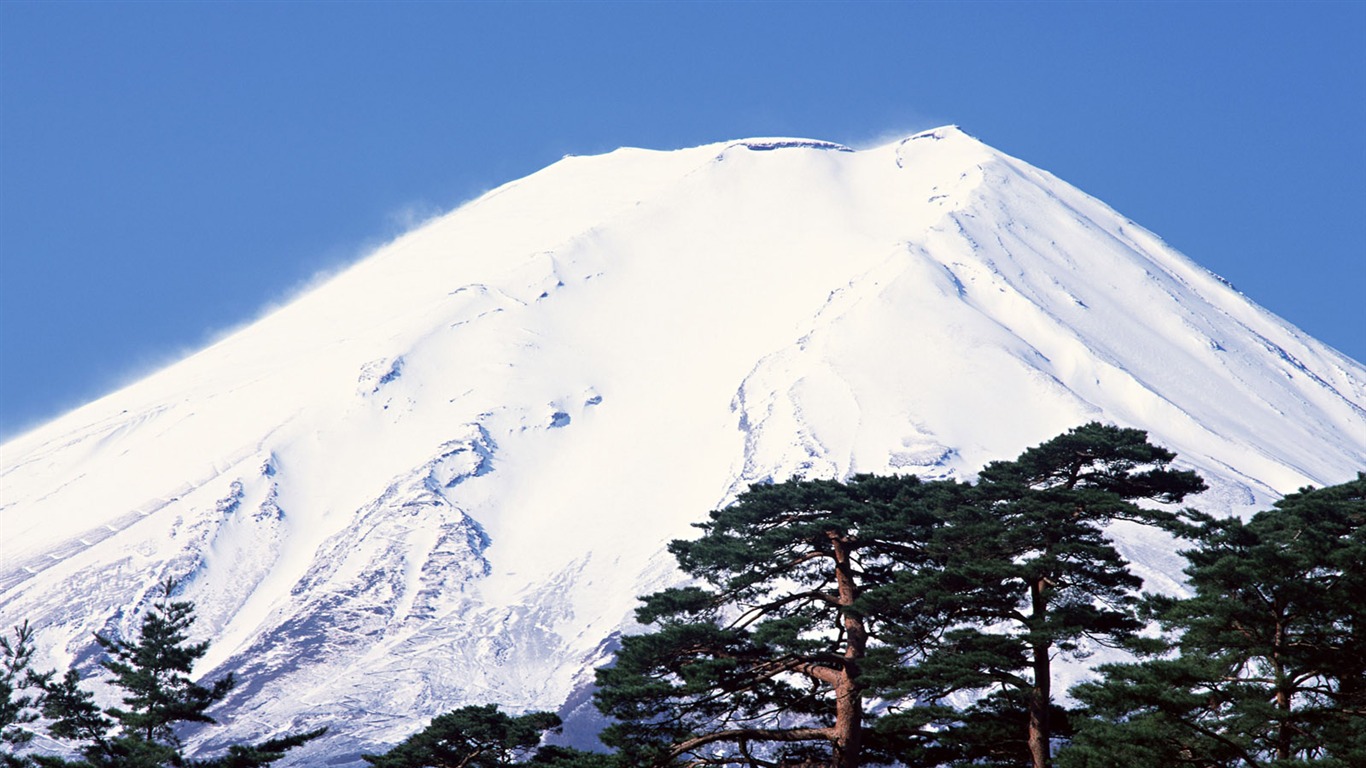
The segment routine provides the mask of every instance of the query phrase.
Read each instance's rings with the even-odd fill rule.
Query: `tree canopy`
[[[646,596],[636,617],[652,631],[625,639],[613,667],[599,671],[598,707],[619,722],[602,737],[641,765],[849,766],[898,758],[922,764],[993,761],[997,764],[1046,766],[1050,760],[1053,655],[1074,652],[1082,638],[1118,644],[1142,628],[1134,613],[1140,583],[1105,535],[1105,525],[1119,519],[1174,528],[1175,512],[1139,507],[1138,500],[1170,505],[1205,487],[1195,474],[1170,468],[1174,454],[1150,444],[1142,431],[1089,423],[1023,453],[1017,460],[987,465],[976,484],[860,475],[848,481],[802,480],[753,487],[729,507],[713,511],[699,539],[673,542],[669,548],[694,584]],[[966,714],[942,703],[955,692],[980,699]]]
[[[1176,511],[1137,504],[1142,501],[1171,505],[1206,487],[1195,473],[1171,468],[1174,453],[1150,443],[1143,431],[1089,423],[1025,451],[1016,460],[992,462],[980,472],[972,504],[956,508],[952,523],[937,530],[952,557],[935,570],[907,568],[903,577],[921,593],[937,596],[926,612],[938,625],[938,640],[918,662],[899,670],[906,678],[904,690],[934,702],[956,692],[993,691],[965,713],[953,713],[937,727],[951,734],[904,755],[909,762],[955,762],[1043,768],[1051,763],[1055,708],[1051,687],[1054,658],[1084,652],[1084,642],[1121,646],[1144,626],[1134,614],[1142,581],[1131,572],[1106,532],[1111,521],[1124,520],[1174,531],[1182,530]],[[986,749],[981,737],[963,743],[958,755],[949,746],[967,732],[997,733],[996,747]],[[908,725],[938,715],[932,708],[903,714]],[[1007,737],[1014,728],[1025,735],[1024,743]]]
[[[1140,648],[1150,656],[1144,662],[1100,667],[1101,680],[1077,686],[1072,693],[1087,707],[1076,738],[1062,761],[1070,768],[1114,767],[1137,764],[1268,767],[1366,765],[1366,540],[1366,474],[1351,482],[1292,494],[1247,521],[1193,514],[1195,547],[1184,553],[1190,564],[1185,570],[1194,594],[1186,599],[1149,595],[1144,608],[1164,631],[1164,636]]]
[[[805,480],[753,487],[732,505],[712,512],[697,540],[672,542],[669,549],[696,583],[646,596],[636,617],[655,628],[650,633],[624,638],[614,664],[598,672],[597,706],[619,722],[605,730],[602,741],[620,750],[632,765],[859,765],[861,760],[891,756],[890,744],[868,725],[877,718],[867,710],[867,700],[881,694],[864,679],[867,668],[896,663],[899,651],[879,639],[890,626],[914,624],[918,596],[906,591],[898,571],[929,558],[930,531],[947,517],[942,511],[965,503],[969,487],[952,481],[922,482],[914,477],[857,476],[848,482]]]
[[[518,716],[511,716],[499,711],[495,705],[474,705],[460,708],[438,716],[425,728],[383,754],[362,756],[364,760],[377,768],[510,768],[514,766],[542,766],[546,768],[603,768],[605,760],[602,756],[556,746],[540,746],[545,732],[558,730],[561,720],[556,714],[545,712],[531,712]]]

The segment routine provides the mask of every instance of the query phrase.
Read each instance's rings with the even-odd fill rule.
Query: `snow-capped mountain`
[[[1342,482],[1366,465],[1366,369],[1270,314],[1133,222],[1058,179],[947,126],[866,151],[801,139],[754,139],[674,151],[623,149],[597,157],[571,157],[492,192],[404,236],[297,300],[179,363],[0,447],[0,615],[7,626],[26,617],[37,625],[47,667],[93,660],[91,632],[129,633],[162,579],[176,576],[199,609],[198,633],[214,642],[202,672],[236,671],[243,682],[203,735],[206,745],[323,724],[333,729],[294,762],[349,764],[358,752],[402,739],[435,714],[469,702],[552,710],[577,704],[641,595],[676,578],[662,546],[754,481],[871,472],[963,477],[1090,419],[1144,428],[1212,485],[1194,504],[1211,512],[1245,513],[1303,485]],[[1179,566],[1166,541],[1122,528],[1125,550],[1152,589],[1174,588]]]

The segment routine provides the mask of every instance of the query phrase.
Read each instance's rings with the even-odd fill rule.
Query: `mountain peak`
[[[845,152],[854,152],[852,148],[838,143],[820,140],[797,138],[782,138],[771,137],[767,138],[752,138],[734,141],[727,144],[727,148],[740,147],[756,151],[766,151],[782,149],[808,149],[829,150]]]
[[[406,737],[433,715],[469,702],[553,710],[582,693],[630,621],[638,596],[675,580],[663,547],[752,482],[873,472],[961,478],[1088,420],[1144,428],[1212,486],[1195,504],[1213,513],[1242,514],[1300,486],[1347,480],[1366,462],[1366,370],[1265,311],[1094,198],[947,125],[865,152],[815,139],[756,138],[673,152],[624,151],[567,160],[502,187],[407,235],[284,307],[176,365],[4,445],[0,612],[33,619],[51,665],[92,657],[91,632],[127,637],[160,582],[175,577],[198,609],[215,665],[252,681],[227,703],[222,738],[247,741],[284,729],[345,724],[291,759],[338,763]],[[1173,589],[1179,567],[1166,542],[1127,532],[1121,548],[1153,589]]]
[[[911,135],[901,140],[902,142],[920,140],[941,140],[960,137],[968,138],[977,141],[976,139],[965,132],[956,124],[948,124],[939,127],[919,132]]]

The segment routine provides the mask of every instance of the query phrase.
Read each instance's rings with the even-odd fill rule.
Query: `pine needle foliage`
[[[987,729],[1000,733],[1006,723],[1017,729],[1016,747],[985,754],[953,735],[902,754],[910,764],[962,764],[1043,768],[1051,764],[1054,739],[1060,735],[1052,690],[1053,661],[1059,656],[1084,657],[1090,644],[1122,646],[1144,626],[1135,616],[1141,579],[1131,573],[1105,530],[1114,521],[1123,520],[1176,532],[1184,530],[1176,511],[1138,504],[1141,500],[1169,506],[1206,487],[1195,473],[1170,467],[1176,455],[1148,442],[1145,432],[1090,422],[1024,452],[1015,460],[989,463],[981,472],[974,490],[974,503],[956,508],[950,524],[935,531],[944,541],[938,548],[954,555],[937,569],[907,570],[903,577],[927,598],[924,614],[940,624],[937,642],[914,666],[896,670],[906,678],[902,691],[931,702],[961,692],[996,691],[965,712],[940,717],[938,727],[959,733]],[[905,726],[932,717],[933,709],[901,714]],[[901,645],[919,643],[919,636],[888,638]],[[965,746],[955,759],[946,747],[956,740]]]
[[[712,512],[698,539],[673,541],[668,548],[695,583],[645,596],[636,617],[653,631],[624,638],[614,665],[598,671],[597,707],[617,721],[601,735],[631,766],[832,766],[846,768],[892,757],[894,737],[876,729],[867,703],[882,694],[865,679],[867,670],[899,664],[904,649],[889,646],[880,638],[891,627],[901,627],[902,637],[916,631],[920,598],[898,574],[936,557],[927,544],[952,509],[967,502],[970,487],[953,481],[922,482],[916,478],[862,475],[848,481],[802,480],[753,487],[730,506]]]
[[[114,676],[111,683],[123,691],[123,707],[111,707],[105,712],[117,721],[125,733],[178,750],[183,746],[173,727],[181,722],[215,723],[205,710],[224,697],[236,684],[231,672],[207,687],[195,683],[191,677],[194,663],[208,651],[209,642],[189,643],[188,631],[194,620],[194,606],[188,602],[170,600],[174,582],[167,582],[163,587],[163,595],[144,619],[137,637],[127,642],[96,635],[96,640],[109,656],[101,665]]]
[[[35,761],[46,768],[258,768],[282,758],[285,752],[323,734],[323,729],[270,740],[258,745],[231,746],[228,755],[213,759],[189,759],[183,753],[183,744],[177,729],[183,723],[215,723],[206,710],[225,697],[236,683],[231,673],[206,686],[192,681],[193,665],[208,652],[209,642],[190,643],[189,630],[196,618],[192,602],[173,600],[177,584],[169,579],[161,585],[161,594],[143,619],[138,636],[128,640],[112,639],[97,635],[96,640],[109,656],[101,665],[111,674],[110,684],[122,691],[122,706],[98,707],[92,694],[82,688],[79,672],[69,669],[61,679],[46,686],[42,714],[51,721],[47,729],[52,737],[74,743],[82,759],[75,762],[53,757],[34,757]]]
[[[33,630],[26,621],[13,628],[12,636],[0,636],[0,751],[0,765],[4,768],[21,768],[32,765],[31,761],[15,752],[31,742],[35,734],[29,726],[39,720],[43,686],[50,680],[51,674],[39,674],[32,667],[33,647]]]
[[[1054,656],[1083,653],[1088,642],[1123,643],[1143,626],[1134,615],[1140,583],[1104,532],[1115,519],[1176,529],[1176,513],[1138,506],[1138,500],[1170,505],[1205,487],[1197,475],[1169,467],[1175,455],[1150,444],[1142,431],[1090,423],[983,470],[977,484],[862,475],[847,481],[803,480],[753,487],[732,505],[712,512],[698,539],[674,541],[669,548],[693,584],[645,596],[636,618],[651,631],[624,639],[614,666],[599,671],[596,705],[617,722],[601,736],[634,766],[855,766],[866,764],[1048,766],[1052,740],[1068,726],[1050,692]],[[979,700],[964,713],[946,703],[956,696]]]
[[[545,712],[532,712],[513,717],[499,711],[496,705],[471,705],[439,715],[425,728],[382,755],[362,755],[364,760],[377,768],[510,768],[514,766],[541,766],[545,768],[606,768],[606,757],[561,747],[538,747],[545,733],[559,729],[562,721],[556,714]]]
[[[1115,768],[1142,763],[1206,768],[1298,768],[1311,765],[1332,768],[1366,765],[1366,549],[1366,474],[1351,482],[1292,494],[1247,521],[1194,515],[1196,547],[1184,553],[1193,594],[1189,599],[1149,596],[1144,607],[1165,634],[1145,649],[1151,657],[1142,663],[1101,666],[1101,680],[1076,686],[1072,694],[1087,706],[1074,742],[1061,759],[1066,768]]]

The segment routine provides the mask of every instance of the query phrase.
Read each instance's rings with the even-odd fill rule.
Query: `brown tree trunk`
[[[858,596],[857,587],[849,558],[850,553],[845,538],[832,531],[830,535],[834,554],[838,597],[846,639],[843,673],[835,686],[836,708],[831,768],[859,768],[863,718],[859,660],[866,654],[867,633],[861,617],[849,609]]]
[[[1051,765],[1050,744],[1050,716],[1051,683],[1049,651],[1051,647],[1047,642],[1032,642],[1034,684],[1030,692],[1028,707],[1029,722],[1028,743],[1033,768],[1047,768]],[[1047,604],[1044,594],[1047,584],[1046,579],[1040,578],[1031,583],[1032,621],[1035,627],[1046,619]]]
[[[836,721],[831,764],[832,768],[856,768],[860,765],[862,706],[861,695],[856,683],[847,676],[836,689]]]
[[[1278,620],[1274,631],[1272,657],[1273,667],[1273,683],[1275,687],[1275,701],[1279,721],[1275,738],[1277,757],[1279,761],[1289,761],[1292,756],[1291,705],[1291,692],[1286,678],[1282,656],[1282,647],[1284,640],[1284,624]]]

